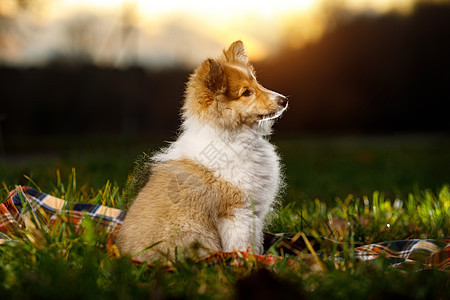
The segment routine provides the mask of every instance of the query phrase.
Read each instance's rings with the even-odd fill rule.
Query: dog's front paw
[[[263,225],[261,220],[257,216],[253,215],[247,211],[243,210],[235,213],[233,220],[227,219],[220,219],[218,229],[220,234],[222,246],[222,250],[226,252],[237,251],[249,251],[258,254],[263,254],[263,235],[262,231]]]
[[[263,243],[258,243],[257,245],[253,245],[253,248],[250,250],[255,254],[263,254],[264,252],[264,250]]]

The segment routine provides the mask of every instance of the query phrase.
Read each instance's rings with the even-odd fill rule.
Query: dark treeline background
[[[158,133],[169,130],[176,130],[178,123],[178,113],[183,95],[185,82],[189,71],[179,70],[170,70],[154,72],[137,68],[130,68],[125,70],[102,68],[91,66],[55,66],[45,68],[33,69],[10,69],[4,68],[0,70],[0,81],[1,97],[7,101],[2,102],[2,108],[7,112],[3,127],[5,136],[12,134],[28,135],[57,134],[77,134],[94,133],[125,134]]]
[[[450,133],[449,112],[447,108],[450,97],[450,3],[419,3],[412,14],[406,15],[393,14],[381,15],[350,15],[336,11],[333,24],[319,41],[310,44],[299,50],[285,49],[277,55],[255,65],[260,81],[267,87],[289,96],[291,101],[290,110],[277,125],[278,132],[326,134],[345,133],[437,132]],[[0,67],[0,124],[4,139],[16,135],[81,134],[91,133],[134,134],[149,134],[175,131],[179,124],[179,111],[186,79],[191,70],[174,70],[152,71],[136,67],[125,69],[102,68],[91,65],[70,65],[56,62],[45,67],[31,69]]]
[[[277,57],[262,64],[264,82],[270,83],[272,87],[292,96],[292,109],[283,121],[283,127],[306,131],[346,131],[361,133],[385,133],[394,131],[423,132],[435,131],[448,132],[450,128],[450,114],[447,108],[450,101],[450,1],[445,4],[418,3],[412,15],[406,16],[394,14],[376,16],[356,16],[347,18],[336,13],[337,24],[318,42],[298,51],[286,51]]]

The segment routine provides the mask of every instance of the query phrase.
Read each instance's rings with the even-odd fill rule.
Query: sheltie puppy
[[[195,255],[204,255],[213,251],[252,251],[258,254],[263,253],[263,227],[266,216],[273,207],[282,184],[279,159],[274,147],[267,139],[271,132],[271,127],[275,119],[281,116],[289,104],[286,97],[263,87],[258,83],[242,42],[237,40],[217,59],[206,59],[191,75],[187,84],[182,112],[181,132],[176,141],[152,157],[150,165],[151,174],[131,206],[117,235],[117,244],[122,254],[130,255],[141,261],[149,261],[160,258],[173,258],[176,250]]]

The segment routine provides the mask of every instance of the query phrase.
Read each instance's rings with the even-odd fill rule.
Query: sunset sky
[[[18,11],[14,0],[2,0],[0,4],[0,14],[11,17],[15,22],[14,30],[3,31],[3,43],[0,43],[0,60],[15,64],[41,64],[47,62],[51,57],[69,55],[81,52],[89,54],[94,62],[101,65],[125,66],[131,63],[137,63],[145,66],[160,67],[182,64],[190,67],[206,57],[215,55],[234,40],[241,39],[245,42],[249,54],[253,60],[263,59],[284,46],[301,47],[307,42],[319,37],[326,24],[327,12],[334,7],[344,7],[351,11],[361,11],[373,13],[381,13],[392,10],[407,13],[414,1],[410,0],[324,0],[232,1],[184,1],[166,0],[162,1],[78,0],[58,0],[38,1],[27,11]]]

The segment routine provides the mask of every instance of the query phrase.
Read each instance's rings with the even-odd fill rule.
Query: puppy
[[[288,106],[287,98],[262,86],[258,83],[242,42],[236,40],[218,59],[206,59],[191,75],[187,84],[182,112],[181,132],[177,140],[168,147],[152,157],[151,174],[128,211],[117,237],[117,244],[122,254],[130,255],[141,261],[149,261],[161,258],[173,258],[177,247],[190,255],[204,255],[212,251],[251,250],[258,254],[263,253],[263,225],[268,212],[272,209],[282,184],[279,159],[274,147],[266,138],[271,134],[271,127],[275,119],[281,116]]]

